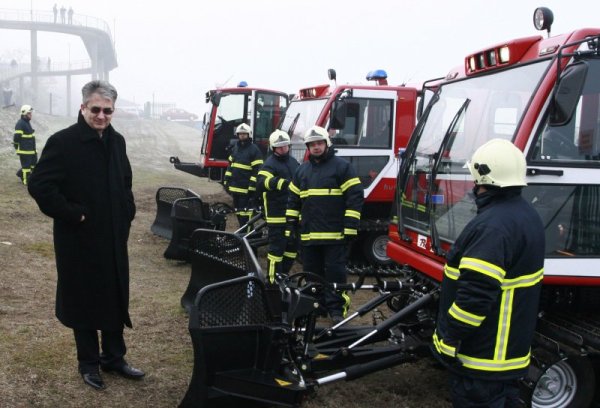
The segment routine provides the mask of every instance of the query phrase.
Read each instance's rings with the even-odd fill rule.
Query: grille
[[[195,321],[198,327],[208,328],[213,327],[259,325],[263,325],[272,321],[266,298],[264,286],[258,279],[251,277],[243,277],[205,287],[199,293],[195,303],[196,311]]]

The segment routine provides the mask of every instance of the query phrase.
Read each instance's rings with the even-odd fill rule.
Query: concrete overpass
[[[31,65],[0,73],[0,82],[19,80],[19,90],[22,101],[23,85],[23,78],[31,77],[32,94],[34,99],[30,102],[35,105],[38,92],[38,76],[62,76],[66,77],[67,114],[70,114],[71,98],[71,76],[91,74],[91,79],[109,79],[109,72],[118,66],[114,44],[108,24],[103,20],[93,17],[74,14],[71,19],[63,21],[51,11],[17,10],[0,9],[0,29],[17,30],[26,30],[30,32],[30,43]],[[46,70],[42,70],[39,63],[37,34],[41,31],[73,35],[81,38],[89,57],[89,63],[70,66],[49,65]]]

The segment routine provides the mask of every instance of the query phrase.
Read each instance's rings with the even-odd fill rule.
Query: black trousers
[[[497,381],[477,379],[459,375],[451,372],[449,382],[453,408],[513,408],[522,407],[519,398],[519,386],[517,380],[501,380]]]
[[[238,222],[240,228],[247,223],[252,216],[253,212],[250,206],[250,198],[248,194],[233,193],[232,196],[234,209]]]
[[[27,184],[28,177],[30,176],[31,172],[37,163],[37,154],[19,154],[20,163],[21,163],[20,177],[22,180],[23,184]]]
[[[100,354],[100,346],[97,330],[89,330],[73,329],[76,343],[78,364],[80,373],[91,373],[98,372],[99,365],[112,367],[116,367],[125,363],[124,356],[126,353],[126,348],[122,329],[114,331],[101,330],[101,347],[102,351]]]
[[[311,272],[323,277],[327,281],[331,283],[346,283],[347,275],[346,265],[347,255],[347,245],[344,243],[329,245],[302,245],[303,270],[306,272]],[[335,293],[327,289],[322,301],[330,316],[338,315],[345,316],[350,303],[350,298],[344,293]]]
[[[297,255],[297,245],[295,241],[287,238],[285,235],[285,225],[274,225],[272,224],[268,226],[268,252],[267,257],[268,265],[267,272],[270,283],[274,283],[275,274],[284,275],[288,275]]]

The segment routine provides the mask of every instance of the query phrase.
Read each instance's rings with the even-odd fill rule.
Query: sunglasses
[[[97,106],[94,106],[89,108],[92,113],[94,114],[98,114],[102,111],[104,114],[105,115],[112,115],[114,111],[114,109],[110,108],[101,108]]]

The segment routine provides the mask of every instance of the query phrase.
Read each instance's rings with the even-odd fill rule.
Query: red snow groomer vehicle
[[[236,127],[242,123],[248,124],[252,130],[253,141],[257,144],[266,157],[268,149],[268,137],[281,121],[288,104],[288,95],[284,92],[249,87],[244,80],[236,88],[223,88],[207,91],[206,102],[210,104],[210,110],[204,115],[202,137],[199,144],[200,153],[198,162],[181,162],[178,157],[171,157],[170,161],[176,169],[198,176],[221,182],[228,164],[229,148],[237,139],[235,132]],[[171,186],[159,187],[156,194],[157,210],[155,220],[151,228],[152,232],[167,239],[173,239],[173,234],[177,235],[165,255],[169,258],[186,260],[188,257],[186,246],[190,233],[196,228],[207,228],[211,225],[224,228],[223,203],[214,203],[210,205],[202,201],[198,195],[189,189]]]
[[[248,87],[246,82],[242,81],[237,87],[211,90],[206,93],[206,103],[210,103],[211,108],[203,117],[203,134],[198,162],[182,162],[176,157],[172,157],[171,161],[177,169],[201,177],[208,177],[213,180],[222,181],[225,170],[228,164],[229,148],[232,141],[236,140],[235,130],[238,125],[245,123],[251,127],[253,139],[265,156],[268,150],[268,137],[278,126],[288,105],[288,96],[285,92]]]
[[[511,141],[526,154],[528,187],[522,192],[539,213],[545,225],[546,249],[542,297],[528,378],[522,381],[532,407],[589,407],[598,391],[600,339],[600,28],[587,28],[552,37],[533,36],[506,41],[466,56],[463,64],[425,91],[428,104],[406,150],[398,178],[396,205],[387,252],[391,258],[411,271],[427,286],[435,289],[443,276],[444,255],[476,211],[474,201],[469,197],[473,184],[466,162],[477,148],[492,138],[503,138]],[[533,16],[537,28],[550,30],[552,15],[549,9],[539,7]],[[506,328],[514,332],[520,328]]]
[[[329,75],[332,85],[324,84],[301,89],[291,100],[280,127],[290,135],[292,142],[292,153],[300,162],[304,159],[306,148],[303,142],[303,133],[312,126],[316,125],[329,129],[332,143],[338,154],[352,163],[365,189],[365,202],[361,216],[358,245],[366,261],[371,264],[385,265],[392,263],[384,250],[388,239],[387,232],[399,166],[398,151],[406,146],[416,123],[418,102],[420,94],[419,90],[413,87],[388,85],[387,74],[384,70],[376,70],[368,73],[366,79],[375,83],[359,85],[336,85],[336,72],[330,68]]]

